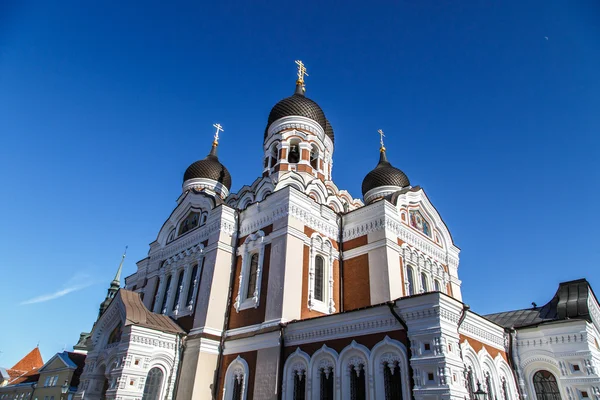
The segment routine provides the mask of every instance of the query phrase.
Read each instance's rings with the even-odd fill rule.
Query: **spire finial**
[[[222,126],[218,123],[212,125],[216,128],[216,131],[214,137],[213,145],[217,146],[218,144],[219,136],[219,132],[224,132]]]
[[[304,76],[309,76],[308,74],[305,66],[301,60],[295,60],[295,62],[298,66],[298,70],[297,75],[298,77],[297,84],[300,84],[304,86]]]
[[[112,284],[120,285],[120,279],[123,263],[126,256],[126,252],[128,248],[128,246],[126,246],[120,263],[116,274],[114,279],[113,280]]]
[[[385,148],[383,139],[385,136],[383,131],[381,130],[383,129],[379,129],[377,132],[379,133],[380,137],[380,152],[385,152],[386,149]]]

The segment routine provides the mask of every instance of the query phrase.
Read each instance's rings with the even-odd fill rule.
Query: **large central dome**
[[[291,96],[283,99],[276,104],[272,109],[269,115],[267,126],[265,130],[264,137],[266,139],[269,127],[272,123],[281,118],[291,116],[299,116],[308,118],[318,123],[333,142],[334,140],[334,133],[321,108],[317,103],[305,96],[301,85],[296,85],[296,92]]]

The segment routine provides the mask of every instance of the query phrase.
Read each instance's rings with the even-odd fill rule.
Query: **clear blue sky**
[[[334,181],[358,198],[363,177],[378,162],[378,128],[385,130],[390,161],[407,173],[413,184],[422,186],[443,217],[462,251],[459,271],[465,301],[480,314],[529,306],[532,301],[542,304],[553,295],[559,282],[585,276],[600,293],[599,251],[600,113],[600,5],[597,1],[335,2],[238,2],[16,1],[0,1],[0,238],[1,304],[0,365],[9,367],[39,342],[44,359],[77,342],[79,332],[90,330],[125,245],[130,245],[123,275],[130,275],[176,203],[185,167],[208,153],[215,121],[225,126],[219,155],[232,174],[234,192],[260,175],[263,133],[270,107],[294,90],[295,59],[302,59],[308,66],[307,95],[322,105],[335,130]]]

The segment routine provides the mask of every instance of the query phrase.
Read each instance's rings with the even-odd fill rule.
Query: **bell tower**
[[[265,131],[264,142],[264,154],[263,177],[271,176],[275,182],[279,181],[283,175],[293,172],[300,174],[306,183],[315,178],[325,181],[331,180],[332,159],[334,140],[333,130],[322,109],[312,100],[306,97],[305,78],[308,74],[305,65],[298,59],[296,63],[298,67],[295,91],[293,95],[278,102],[271,111]]]

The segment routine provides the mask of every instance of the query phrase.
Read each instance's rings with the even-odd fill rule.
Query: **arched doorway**
[[[561,400],[559,388],[556,379],[554,375],[548,371],[544,370],[540,370],[534,374],[533,379],[534,388],[537,400]]]
[[[144,389],[142,400],[160,400],[161,396],[160,397],[162,384],[164,374],[159,368],[155,367],[148,372],[145,384]]]

